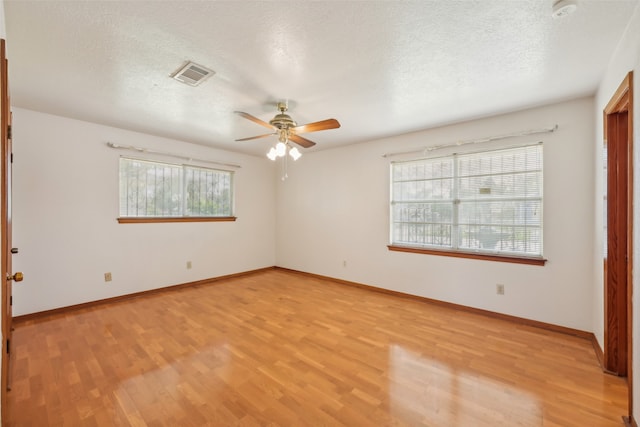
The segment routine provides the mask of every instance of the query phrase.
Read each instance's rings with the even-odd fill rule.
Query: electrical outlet
[[[504,284],[496,284],[496,293],[499,295],[504,295],[505,293],[505,288]]]
[[[186,263],[186,267],[187,269],[191,269],[192,267],[192,263],[191,261],[187,261]]]
[[[108,272],[104,274],[104,278],[105,282],[109,282],[112,281],[112,273],[110,272]]]

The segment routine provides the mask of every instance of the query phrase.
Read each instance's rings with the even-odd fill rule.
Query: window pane
[[[232,216],[232,172],[124,158],[120,158],[120,217],[171,217],[194,216]]]
[[[440,246],[455,249],[527,255],[542,255],[542,144],[531,146],[399,163],[392,164],[392,243],[413,246]]]
[[[394,228],[393,240],[395,243],[425,245],[451,246],[451,240],[453,213],[452,203],[444,203],[401,203],[395,204],[393,208]]]
[[[185,167],[186,199],[186,216],[231,216],[231,172],[221,171],[209,169],[190,167]]]
[[[461,225],[459,228],[460,249],[476,250],[490,252],[531,255],[539,255],[542,249],[541,234],[541,229],[538,227],[504,226],[466,225]]]
[[[459,223],[462,225],[521,225],[536,226],[540,227],[542,225],[541,210],[542,201],[538,200],[499,200],[497,201],[471,201],[469,202],[461,201],[459,207]]]
[[[166,216],[181,216],[181,187],[180,182],[181,166],[122,158],[120,158],[120,216],[138,216],[143,217]]]
[[[394,243],[412,246],[424,246],[451,247],[452,239],[454,182],[453,169],[453,158],[443,158],[431,159],[393,164],[392,181],[392,216],[393,220],[392,233],[392,239]]]
[[[540,255],[542,248],[541,236],[542,218],[542,153],[541,146],[531,146],[520,148],[458,156],[459,182],[459,220],[458,239],[460,248],[493,252],[523,253]]]

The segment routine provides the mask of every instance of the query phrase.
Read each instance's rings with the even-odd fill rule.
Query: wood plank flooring
[[[589,427],[621,426],[626,409],[626,381],[601,372],[590,342],[579,338],[413,300],[357,288],[281,270],[268,271],[191,288],[184,288],[15,324],[11,390],[8,394],[9,426],[358,426],[461,426],[484,427],[508,426]]]

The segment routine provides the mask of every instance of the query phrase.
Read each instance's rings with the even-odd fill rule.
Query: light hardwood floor
[[[446,427],[547,426],[622,426],[621,417],[626,411],[626,381],[602,373],[589,340],[418,301],[357,288],[281,270],[268,271],[191,288],[185,288],[15,324],[11,390],[8,395],[10,426],[356,426],[442,426]]]

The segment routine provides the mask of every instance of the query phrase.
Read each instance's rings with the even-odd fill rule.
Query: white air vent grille
[[[192,62],[188,62],[170,76],[173,78],[181,82],[191,86],[197,86],[216,72],[207,68],[203,66],[196,64]]]

